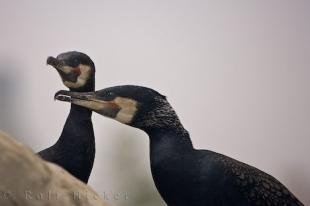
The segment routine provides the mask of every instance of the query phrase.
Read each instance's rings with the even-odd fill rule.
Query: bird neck
[[[68,122],[68,119],[74,119],[78,120],[79,119],[84,120],[82,119],[87,120],[89,119],[91,122],[91,119],[92,111],[84,107],[78,105],[72,104],[71,105],[70,112],[67,120]],[[85,86],[79,89],[70,89],[70,91],[77,92],[90,92],[94,91],[95,87],[95,83],[94,79],[90,80],[89,80]]]
[[[93,147],[94,137],[93,127],[91,119],[92,113],[92,111],[83,107],[77,105],[71,104],[71,107],[70,112],[67,118],[61,135],[58,141],[59,145],[66,147],[66,145],[71,145],[70,148],[72,148],[72,145],[81,146],[82,146],[81,150],[82,149],[86,147]]]
[[[84,107],[78,105],[72,104],[71,105],[70,112],[68,118],[70,117],[70,119],[72,118],[84,120],[89,120],[87,119],[91,120],[92,112],[92,111]]]
[[[153,153],[156,157],[156,153],[159,152],[159,153],[164,152],[167,154],[172,154],[170,153],[176,154],[183,153],[187,151],[193,150],[193,146],[188,132],[184,129],[168,128],[156,128],[158,129],[154,129],[146,131],[149,136],[150,140],[150,144],[151,156]]]
[[[72,145],[73,143],[78,144],[84,144],[88,142],[93,142],[94,136],[93,131],[92,120],[91,122],[92,111],[84,107],[78,105],[72,104],[71,105],[70,112],[64,125],[63,130],[58,142],[62,142],[62,145],[70,144]],[[82,88],[79,89],[82,91],[87,91],[85,92],[94,91],[94,80],[92,81],[88,81],[87,85]],[[70,89],[70,91],[75,91],[75,89]]]

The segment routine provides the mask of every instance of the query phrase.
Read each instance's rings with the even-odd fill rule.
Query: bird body
[[[207,150],[197,150],[192,147],[189,136],[186,132],[182,133],[164,133],[161,131],[153,132],[149,133],[150,141],[150,150],[151,170],[154,181],[157,188],[163,198],[169,206],[205,206],[209,205],[218,206],[229,206],[236,205],[240,206],[263,205],[289,205],[293,206],[302,205],[287,188],[271,176],[253,167],[221,154]]]
[[[55,98],[62,101],[66,101],[78,105],[83,106],[107,117],[112,118],[120,122],[140,129],[144,131],[148,134],[150,141],[150,156],[151,170],[155,185],[168,206],[270,206],[299,206],[303,205],[286,187],[273,177],[256,168],[221,154],[207,150],[195,150],[192,144],[189,133],[185,130],[175,112],[164,96],[151,89],[138,86],[126,85],[107,88],[94,92],[81,92],[60,91],[55,94]]]
[[[56,143],[52,146],[37,153],[44,159],[50,162],[52,162],[66,169],[71,174],[79,179],[84,182],[88,182],[89,177],[92,169],[95,156],[95,140],[91,118],[91,111],[85,108],[75,105],[71,105],[70,112],[68,116],[61,135]]]
[[[71,108],[60,136],[56,143],[52,146],[39,152],[38,155],[47,161],[52,162],[62,167],[74,176],[87,184],[92,169],[95,156],[95,139],[91,117],[92,115],[92,111],[84,107],[73,104],[71,104]],[[64,84],[72,91],[82,91],[86,92],[90,91],[94,91],[95,83],[95,69],[94,64],[90,58],[85,54],[73,51],[60,54],[57,58],[51,57],[47,58],[47,63],[54,67],[58,72]]]

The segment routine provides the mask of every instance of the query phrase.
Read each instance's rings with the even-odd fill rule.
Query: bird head
[[[55,99],[68,102],[85,107],[95,112],[107,117],[112,118],[120,122],[146,131],[158,128],[176,127],[181,125],[175,112],[168,102],[165,96],[152,89],[139,86],[126,85],[122,86],[116,86],[93,92],[76,92],[60,90],[55,95]]]
[[[90,57],[83,53],[75,51],[69,51],[71,52],[61,53],[55,58],[51,56],[47,58],[47,64],[52,66],[56,69],[60,76],[64,85],[68,87],[72,91],[93,91],[95,83],[95,67],[93,62]]]

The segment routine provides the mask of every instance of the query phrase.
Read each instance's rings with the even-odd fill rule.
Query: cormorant
[[[52,146],[38,153],[42,158],[61,166],[74,176],[87,184],[92,169],[95,155],[95,143],[93,127],[91,117],[92,111],[84,107],[73,104],[71,104],[71,108],[62,132],[57,142]],[[60,54],[56,58],[52,57],[48,57],[47,64],[52,66],[56,69],[60,76],[64,85],[68,87],[72,91],[87,92],[94,91],[95,83],[95,66],[90,57],[85,54],[80,52],[73,51]]]
[[[67,101],[90,109],[100,114],[114,119],[120,122],[140,129],[146,132],[150,139],[150,151],[151,171],[156,187],[163,198],[169,206],[250,206],[256,205],[291,206],[303,205],[288,189],[275,178],[256,168],[221,154],[207,150],[194,150],[189,134],[183,127],[177,115],[164,96],[157,92],[148,88],[137,86],[126,85],[107,88],[99,91],[82,93],[65,91],[60,91],[55,94],[55,98],[62,101]]]

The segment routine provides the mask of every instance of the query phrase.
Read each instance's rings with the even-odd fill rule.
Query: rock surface
[[[61,168],[54,164],[46,162],[40,158],[29,149],[6,134],[0,133],[0,206],[37,206],[41,205],[48,206],[104,206],[106,205],[100,198],[91,188],[75,178]]]

